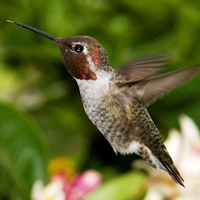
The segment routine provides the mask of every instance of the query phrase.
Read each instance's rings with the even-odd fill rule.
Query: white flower
[[[160,171],[154,170],[149,170],[150,172],[149,188],[146,195],[145,200],[160,200],[164,199],[183,200],[195,200],[200,199],[200,134],[198,128],[190,118],[184,115],[180,119],[181,130],[180,134],[177,130],[171,130],[167,140],[165,144],[177,168],[184,180],[186,188],[183,188],[173,181],[167,173]]]
[[[34,183],[31,195],[31,200],[82,200],[84,197],[86,195],[97,187],[101,182],[101,176],[99,172],[93,170],[89,170],[82,173],[78,174],[77,174],[69,179],[67,178],[67,174],[63,171],[53,175],[51,178],[51,182],[48,185],[44,186],[42,182],[42,181],[39,180]]]
[[[63,190],[64,184],[62,180],[57,179],[51,182],[51,183],[44,187],[42,181],[39,180],[34,183],[31,196],[32,198],[32,200],[65,200],[65,194]]]

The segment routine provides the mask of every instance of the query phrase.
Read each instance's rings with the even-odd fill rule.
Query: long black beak
[[[57,39],[58,38],[50,34],[45,32],[32,27],[24,24],[22,23],[16,22],[9,20],[6,21],[12,23],[13,23],[24,28],[37,33],[43,36],[48,38],[49,39],[53,40],[54,42],[59,43],[59,40]]]

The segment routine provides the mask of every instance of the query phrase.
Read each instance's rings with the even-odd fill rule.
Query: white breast
[[[85,101],[89,99],[98,100],[102,98],[108,92],[110,84],[110,77],[111,75],[103,70],[99,70],[97,74],[96,72],[97,78],[96,80],[84,80],[76,79],[76,80],[78,84],[81,96],[84,101]]]

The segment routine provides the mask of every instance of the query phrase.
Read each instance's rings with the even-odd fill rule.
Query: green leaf
[[[30,191],[33,184],[35,180],[40,179],[44,181],[47,179],[47,147],[45,142],[38,127],[33,123],[29,116],[24,113],[13,106],[0,102],[0,160],[1,158],[0,167],[0,178],[1,182],[0,187],[0,198],[26,200],[30,198]]]
[[[138,172],[137,173],[132,171],[131,171],[115,178],[105,183],[96,190],[88,195],[85,199],[86,200],[100,200],[104,199],[105,200],[112,200],[110,199],[119,200],[127,200],[134,199],[142,194],[143,191],[142,188],[143,185],[145,180],[145,176],[142,174]]]

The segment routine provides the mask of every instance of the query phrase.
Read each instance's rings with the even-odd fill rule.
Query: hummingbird
[[[164,170],[178,183],[184,187],[184,181],[174,164],[171,158],[160,134],[157,128],[147,110],[148,106],[157,100],[188,81],[198,72],[200,65],[198,65],[166,73],[160,73],[162,67],[165,63],[166,59],[166,55],[162,54],[148,56],[116,69],[112,68],[109,63],[107,53],[97,40],[89,36],[78,36],[62,38],[54,36],[32,27],[21,23],[8,20],[10,22],[46,37],[55,42],[59,46],[63,63],[68,71],[77,82],[82,100],[84,109],[89,118],[92,122],[105,137],[112,147],[116,154],[137,154],[145,160],[154,168]]]

